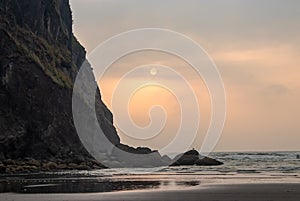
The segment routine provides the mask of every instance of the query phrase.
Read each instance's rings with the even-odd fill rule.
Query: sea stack
[[[169,166],[179,166],[183,165],[190,166],[194,165],[201,166],[213,166],[222,165],[223,163],[215,159],[210,158],[208,157],[204,157],[200,156],[199,152],[193,149],[193,150],[188,151],[183,154],[180,154],[176,156],[173,160],[174,162]]]

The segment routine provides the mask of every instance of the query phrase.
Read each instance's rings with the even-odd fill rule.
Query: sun
[[[155,68],[151,68],[150,73],[152,76],[158,75],[157,74],[157,69]]]

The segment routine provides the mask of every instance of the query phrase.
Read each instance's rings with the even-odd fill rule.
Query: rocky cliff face
[[[0,5],[0,161],[9,158],[13,159],[30,157],[37,159],[55,160],[59,159],[73,161],[83,161],[91,158],[81,143],[74,127],[72,116],[72,87],[79,68],[85,59],[85,51],[73,35],[72,30],[72,17],[68,0],[1,0]],[[119,144],[120,140],[114,127],[112,115],[101,100],[98,90],[96,108],[99,122],[108,138],[115,144]]]
[[[72,16],[68,0],[0,0],[0,7],[0,173],[39,170],[72,169],[86,169],[103,167],[100,163],[94,160],[90,154],[97,152],[101,162],[110,167],[148,167],[168,165],[173,161],[166,156],[162,157],[157,151],[153,151],[146,147],[134,148],[120,143],[120,139],[113,124],[113,117],[111,113],[102,101],[98,88],[95,95],[96,103],[92,105],[80,95],[75,93],[76,99],[83,103],[82,108],[76,108],[82,116],[80,109],[84,109],[84,121],[80,122],[87,136],[91,139],[96,139],[97,133],[93,128],[99,124],[104,134],[111,143],[112,147],[111,152],[105,152],[98,145],[88,152],[82,144],[75,129],[72,112],[72,95],[75,79],[83,63],[83,70],[88,73],[83,75],[89,77],[87,85],[83,84],[79,89],[84,92],[89,84],[97,86],[91,67],[85,59],[86,53],[84,49],[72,34]],[[188,154],[187,159],[192,161],[193,165],[199,154],[195,157]],[[89,116],[89,111],[93,111],[95,107],[96,118]],[[201,161],[207,165],[211,164],[211,161]]]

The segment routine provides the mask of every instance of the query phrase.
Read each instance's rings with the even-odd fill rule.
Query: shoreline
[[[70,161],[58,159],[56,160],[39,160],[31,158],[26,158],[28,159],[12,159],[0,160],[0,176],[4,174],[12,175],[17,174],[43,173],[46,173],[52,171],[56,171],[81,170],[107,169],[107,167],[95,160],[94,159],[77,161]]]
[[[204,200],[209,201],[224,200],[251,201],[249,200],[271,201],[269,200],[278,201],[285,201],[287,200],[296,201],[300,200],[300,183],[285,183],[264,183],[242,184],[206,184],[188,188],[178,189],[180,188],[170,190],[162,189],[140,190],[122,191],[114,192],[92,193],[59,194],[28,194],[6,193],[1,194],[1,201],[8,201],[12,200],[17,201],[28,201],[36,199],[42,201],[51,200],[55,201],[59,200],[80,201],[120,201],[118,200],[127,201],[147,201],[145,200],[160,201],[162,200],[167,201],[182,200],[189,201]]]
[[[192,172],[178,173],[177,171],[169,172],[157,172],[137,174],[135,169],[135,173],[129,172],[122,172],[118,169],[104,169],[104,170],[72,172],[54,172],[46,174],[35,174],[8,175],[0,177],[0,195],[4,195],[1,193],[18,193],[26,195],[31,194],[72,194],[77,195],[81,193],[85,194],[90,193],[113,193],[122,192],[143,191],[151,192],[177,190],[186,190],[208,188],[225,185],[226,186],[251,184],[256,185],[299,184],[300,182],[300,177],[299,173],[255,173],[231,174],[233,173],[215,174],[211,174],[198,172]]]

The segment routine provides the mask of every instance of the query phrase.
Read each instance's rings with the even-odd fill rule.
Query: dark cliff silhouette
[[[85,59],[86,52],[74,36],[72,32],[72,16],[68,0],[1,0],[0,5],[0,102],[0,160],[24,158],[29,157],[37,159],[78,161],[84,161],[91,158],[80,142],[73,124],[72,115],[72,87],[79,68]],[[96,108],[99,121],[109,139],[115,144],[119,144],[120,140],[114,127],[112,115],[101,100],[99,91],[96,92],[97,99]]]
[[[10,172],[57,169],[87,169],[104,167],[101,163],[97,162],[85,148],[79,138],[75,129],[72,112],[72,93],[75,80],[82,63],[92,83],[96,83],[90,64],[86,60],[86,51],[76,39],[72,31],[72,14],[68,0],[0,0],[0,7],[0,172]],[[166,156],[162,157],[157,151],[153,151],[146,147],[135,148],[122,144],[113,123],[113,115],[102,101],[99,89],[97,87],[95,105],[84,105],[83,109],[90,111],[91,107],[95,107],[96,117],[96,123],[100,125],[105,135],[113,146],[111,153],[103,153],[104,158],[100,162],[106,161],[109,167],[137,167],[147,167],[169,165],[171,159]],[[97,135],[92,129],[94,121],[89,121],[88,115],[85,121],[87,135]],[[79,101],[85,102],[79,95]]]

